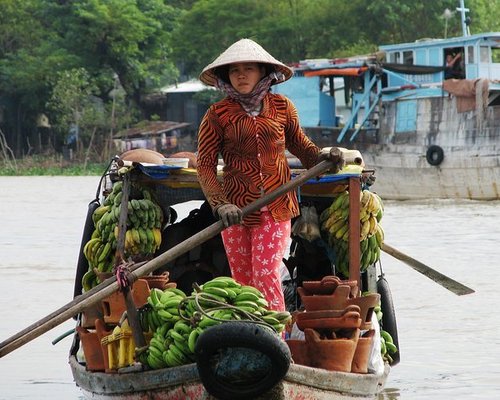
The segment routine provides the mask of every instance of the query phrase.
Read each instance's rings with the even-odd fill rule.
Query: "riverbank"
[[[106,168],[106,164],[96,163],[88,163],[86,166],[82,163],[75,161],[68,161],[61,158],[63,157],[47,156],[43,156],[37,155],[9,161],[3,160],[0,164],[0,176],[86,176],[101,175]]]

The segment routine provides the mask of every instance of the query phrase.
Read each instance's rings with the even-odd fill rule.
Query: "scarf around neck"
[[[250,93],[246,94],[242,94],[235,90],[232,85],[218,78],[217,79],[216,87],[225,93],[230,98],[240,103],[246,112],[249,113],[259,108],[262,101],[265,96],[269,91],[272,84],[284,82],[285,78],[283,74],[279,72],[273,72],[259,81]]]

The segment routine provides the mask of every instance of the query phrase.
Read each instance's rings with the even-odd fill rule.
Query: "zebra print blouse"
[[[198,145],[197,168],[199,181],[207,200],[214,211],[222,204],[231,203],[241,208],[256,200],[264,194],[272,191],[291,179],[291,172],[286,159],[285,148],[299,158],[305,168],[309,168],[316,164],[320,149],[308,138],[300,127],[298,115],[295,107],[289,99],[282,95],[269,93],[264,98],[260,115],[252,116],[245,112],[239,103],[233,100],[226,98],[212,105],[206,113],[200,125],[198,135]],[[299,215],[299,206],[295,192],[289,192],[267,205],[275,221],[284,221]],[[259,224],[259,211],[245,217],[243,223],[247,226],[255,226]],[[216,177],[219,153],[222,158],[224,166],[221,180]]]

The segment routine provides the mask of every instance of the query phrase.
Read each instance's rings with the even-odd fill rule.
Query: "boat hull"
[[[374,169],[377,179],[373,188],[382,198],[392,200],[447,199],[500,200],[500,106],[496,105],[464,112],[458,112],[456,98],[445,95],[435,97],[413,97],[383,101],[384,112],[380,116],[380,129],[362,129],[351,142],[352,131],[348,131],[340,145],[361,150],[367,169]],[[416,118],[414,130],[399,131],[396,122],[398,110],[403,102],[413,102],[416,106]],[[340,128],[315,127],[305,129],[311,139],[321,146],[330,146],[336,143]],[[442,159],[434,165],[429,162],[429,150],[432,145],[442,150]]]
[[[204,388],[198,376],[196,364],[191,364],[173,368],[168,368],[138,373],[132,372],[113,374],[87,371],[84,365],[79,364],[73,355],[69,361],[75,382],[80,388],[85,398],[96,400],[190,400],[214,399]],[[261,396],[261,400],[306,400],[310,399],[323,400],[349,400],[374,399],[383,388],[391,367],[387,366],[381,375],[348,373],[330,371],[292,364],[285,378],[269,392]]]

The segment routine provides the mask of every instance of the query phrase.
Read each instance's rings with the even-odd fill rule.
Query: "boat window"
[[[495,63],[500,63],[500,47],[491,47],[491,52],[492,62]]]
[[[392,52],[390,53],[389,54],[389,62],[392,63],[400,63],[400,53],[398,52]]]
[[[485,46],[481,46],[480,49],[480,62],[483,63],[488,63],[490,62],[489,55],[489,47]]]
[[[468,62],[469,64],[473,64],[475,63],[474,58],[474,47],[472,46],[468,46],[467,48]]]
[[[414,63],[413,51],[404,51],[403,54],[403,63],[407,65],[413,65]]]

